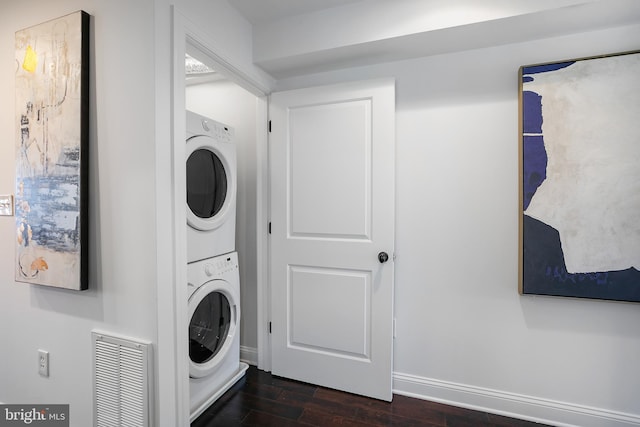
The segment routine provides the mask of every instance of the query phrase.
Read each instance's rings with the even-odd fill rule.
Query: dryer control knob
[[[204,268],[205,274],[210,277],[213,276],[215,272],[215,267],[210,264],[206,264]]]

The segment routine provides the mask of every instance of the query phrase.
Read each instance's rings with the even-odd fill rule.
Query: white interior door
[[[270,113],[272,131],[270,135],[271,177],[271,316],[272,372],[277,375],[389,401],[392,397],[394,204],[395,89],[393,80],[377,80],[274,93],[271,98]],[[386,262],[379,260],[379,253],[389,254]]]

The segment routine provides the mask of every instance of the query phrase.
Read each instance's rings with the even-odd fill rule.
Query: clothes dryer
[[[223,254],[235,251],[236,200],[237,186],[237,155],[233,128],[187,110],[186,168],[187,200],[187,257],[189,263]]]
[[[188,264],[189,365],[190,385],[190,408],[191,422],[197,417],[243,376],[248,366],[239,360],[240,338],[240,297],[238,259],[236,251],[224,255]]]

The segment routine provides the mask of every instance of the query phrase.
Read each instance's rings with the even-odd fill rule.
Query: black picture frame
[[[89,148],[89,59],[90,15],[83,11],[79,11],[16,32],[16,191],[15,195],[16,247],[15,281],[76,290],[86,290],[89,286],[88,262]]]

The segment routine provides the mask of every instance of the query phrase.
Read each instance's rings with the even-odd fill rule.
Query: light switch
[[[0,215],[3,216],[12,216],[14,211],[13,200],[13,195],[0,195]]]

